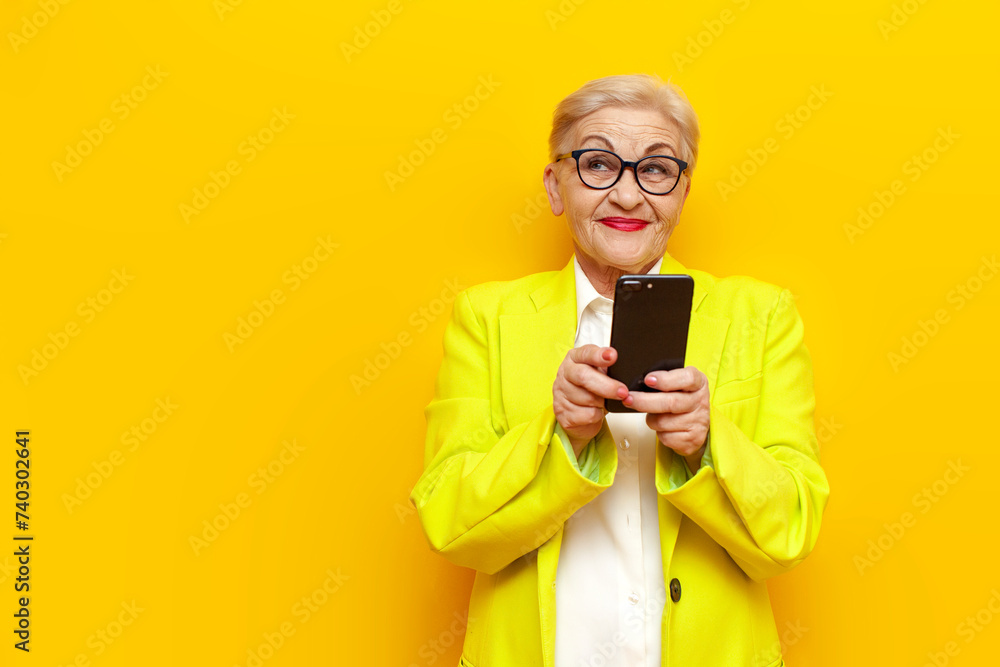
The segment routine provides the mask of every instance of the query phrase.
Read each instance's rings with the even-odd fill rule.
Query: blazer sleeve
[[[499,354],[491,355],[486,325],[466,289],[457,299],[444,335],[444,354],[435,387],[435,395],[424,411],[427,422],[424,471],[409,495],[432,550],[458,565],[493,574],[550,539],[574,512],[612,485],[617,464],[617,452],[607,424],[589,445],[598,468],[593,482],[568,455],[555,428],[556,422],[551,403],[528,422],[507,426],[502,406],[491,400],[491,374],[499,374]]]
[[[815,401],[810,357],[803,341],[803,326],[789,292],[783,289],[769,314],[762,358],[759,401],[754,429],[748,434],[726,414],[735,414],[712,401],[710,409],[711,465],[703,465],[694,476],[679,486],[670,482],[671,457],[661,451],[657,458],[656,482],[658,491],[720,544],[751,579],[758,581],[783,573],[805,559],[815,545],[829,494],[828,480],[819,462],[819,453],[813,421]]]
[[[558,435],[570,460],[583,476],[588,478],[592,481],[598,481],[599,468],[599,458],[594,438],[588,442],[578,457],[574,452],[568,436],[563,429],[557,422],[554,430]]]

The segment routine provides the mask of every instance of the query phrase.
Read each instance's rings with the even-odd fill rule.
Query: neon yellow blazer
[[[425,468],[410,495],[432,550],[456,564],[476,570],[461,661],[462,667],[554,667],[555,579],[564,521],[613,483],[618,460],[616,445],[606,425],[592,443],[600,463],[596,481],[589,480],[569,457],[555,429],[551,390],[558,366],[574,342],[577,320],[573,260],[563,270],[534,274],[518,280],[481,284],[459,294],[444,335],[444,355],[426,417]],[[667,253],[660,273],[688,273],[695,281],[686,362],[704,372],[709,381],[711,462],[692,475],[678,475],[684,460],[663,445],[657,448],[655,475],[664,578],[680,582],[679,600],[668,599],[662,615],[662,665],[675,667],[784,665],[765,580],[791,569],[812,552],[830,491],[815,440],[813,379],[809,354],[803,342],[803,326],[789,291],[742,275],[720,279],[701,271],[687,269]]]

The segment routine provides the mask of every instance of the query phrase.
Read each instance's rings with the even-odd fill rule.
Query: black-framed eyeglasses
[[[676,187],[681,175],[688,166],[687,162],[671,156],[657,155],[646,156],[635,162],[626,161],[612,151],[601,149],[580,149],[556,157],[556,161],[572,157],[576,162],[578,174],[584,185],[593,189],[607,189],[613,187],[620,179],[626,168],[632,168],[638,184],[643,191],[655,195],[667,195]]]

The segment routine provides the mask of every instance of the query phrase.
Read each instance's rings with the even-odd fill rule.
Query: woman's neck
[[[608,299],[613,299],[616,282],[621,276],[629,274],[645,274],[655,265],[657,260],[653,260],[638,270],[628,270],[612,266],[602,265],[580,252],[579,248],[576,248],[576,256],[585,274],[597,292]]]

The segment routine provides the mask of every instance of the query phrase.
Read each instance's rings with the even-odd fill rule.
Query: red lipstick
[[[643,220],[630,218],[616,217],[607,217],[598,221],[618,231],[637,231],[642,229],[649,223]]]

